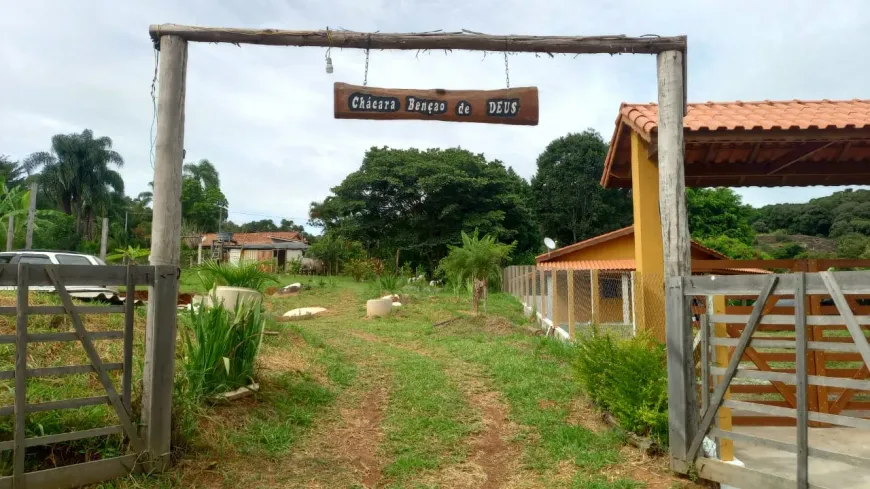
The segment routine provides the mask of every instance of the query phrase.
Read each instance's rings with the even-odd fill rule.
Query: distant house
[[[204,257],[214,256],[211,248],[216,248],[214,253],[219,255],[220,260],[236,264],[254,262],[274,262],[279,270],[283,270],[288,261],[301,260],[305,251],[310,246],[300,233],[293,231],[280,231],[277,232],[237,233],[221,233],[222,237],[225,234],[231,239],[216,244],[217,233],[208,233],[204,235],[202,244]]]

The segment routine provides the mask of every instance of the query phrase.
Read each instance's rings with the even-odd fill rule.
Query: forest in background
[[[529,182],[501,162],[458,148],[420,150],[373,147],[364,154],[360,168],[350,174],[321,201],[311,203],[308,224],[324,230],[319,237],[307,233],[302,225],[289,220],[263,219],[240,224],[227,221],[228,205],[216,166],[207,159],[184,163],[182,196],[183,236],[222,230],[238,232],[299,231],[313,244],[309,253],[337,266],[353,258],[374,258],[391,267],[406,266],[432,272],[451,246],[459,244],[460,232],[488,234],[505,243],[516,243],[512,259],[515,264],[533,263],[535,256],[543,252],[543,237],[551,237],[560,247],[630,225],[633,213],[630,189],[602,189],[599,183],[608,146],[599,133],[589,130],[554,139],[538,157],[536,173]],[[119,171],[125,159],[113,149],[111,139],[86,130],[80,133],[54,135],[43,150],[34,152],[19,162],[0,154],[0,232],[5,233],[9,215],[15,216],[15,248],[23,248],[30,182],[39,184],[34,248],[98,252],[102,217],[110,218],[109,249],[149,246],[151,230],[151,191],[129,196]],[[780,204],[751,208],[731,188],[687,189],[690,231],[696,240],[733,258],[870,258],[870,190],[846,190],[802,204]]]

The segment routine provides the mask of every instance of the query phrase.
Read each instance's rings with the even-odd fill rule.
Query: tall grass
[[[259,263],[252,263],[235,265],[227,262],[221,262],[209,260],[203,263],[198,269],[198,275],[207,290],[212,290],[216,285],[248,288],[257,290],[261,292],[265,289],[266,285],[271,282],[278,283],[277,279],[271,274],[262,270]]]
[[[181,323],[183,356],[184,392],[195,399],[231,390],[247,385],[253,380],[256,359],[261,343],[266,318],[262,312],[260,301],[247,301],[237,305],[231,312],[222,307],[192,307],[187,319]]]

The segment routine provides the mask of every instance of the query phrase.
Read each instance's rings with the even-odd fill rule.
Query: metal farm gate
[[[676,456],[673,462],[677,470],[695,466],[700,477],[742,488],[837,488],[842,486],[823,471],[810,474],[807,457],[848,464],[856,468],[870,467],[870,459],[848,452],[810,446],[808,428],[838,426],[853,428],[843,437],[870,436],[870,413],[863,409],[867,401],[853,402],[856,396],[867,397],[870,393],[870,383],[867,379],[870,362],[870,344],[867,337],[870,316],[857,314],[864,310],[858,299],[870,293],[870,272],[821,272],[773,275],[715,276],[678,277],[669,282],[668,294],[677,292],[687,300],[700,297],[751,296],[756,300],[744,314],[731,314],[709,309],[700,317],[700,417],[686,423],[686,458]],[[795,454],[794,479],[773,473],[767,465],[741,467],[720,460],[724,445],[735,442],[750,444]],[[796,426],[795,443],[766,437],[745,430],[731,431],[731,410],[764,416],[772,424]],[[836,311],[808,310],[812,296],[828,297]],[[782,397],[778,400],[753,399],[743,395],[753,391],[746,386],[756,386],[765,393],[775,392]],[[833,359],[848,362],[851,368],[825,369],[825,362]],[[777,307],[779,300],[791,305],[790,314]],[[705,448],[705,440],[714,441],[715,449]],[[728,334],[721,334],[726,324]]]
[[[0,371],[0,380],[14,380],[14,406],[0,406],[0,416],[14,415],[14,435],[12,440],[0,442],[0,452],[12,450],[12,476],[0,477],[0,489],[40,489],[77,487],[127,475],[139,469],[148,460],[145,444],[137,426],[138,417],[131,408],[134,325],[134,300],[127,300],[124,305],[80,305],[74,302],[64,285],[89,286],[126,286],[127,291],[133,291],[137,285],[155,285],[155,266],[112,267],[98,266],[21,264],[0,266],[0,283],[17,286],[17,305],[0,307],[0,315],[16,317],[14,335],[0,335],[0,344],[15,344],[15,370]],[[25,472],[25,451],[29,448],[122,433],[129,444],[128,453],[115,457],[44,470]],[[28,414],[57,410],[77,408],[109,404],[119,420],[115,425],[86,430],[32,437],[25,436]],[[27,401],[28,379],[65,376],[76,374],[95,374],[105,395],[31,403]],[[75,342],[80,344],[88,360],[87,364],[40,368],[28,368],[28,343]],[[28,320],[34,315],[67,315],[73,331],[28,333]],[[124,314],[123,330],[88,331],[81,315]],[[29,286],[53,286],[62,305],[30,305],[29,300]],[[105,363],[94,345],[98,341],[123,341],[123,359],[121,363]],[[113,383],[110,372],[121,371],[120,388]]]

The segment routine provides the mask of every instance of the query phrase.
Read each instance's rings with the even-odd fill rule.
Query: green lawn
[[[258,377],[262,390],[255,396],[227,404],[189,407],[177,419],[175,466],[167,474],[133,477],[99,486],[104,488],[223,487],[424,488],[583,488],[587,489],[674,488],[691,484],[668,476],[665,459],[648,461],[623,446],[623,436],[600,423],[586,406],[572,374],[570,348],[554,339],[530,336],[518,302],[504,294],[490,294],[486,315],[471,315],[469,298],[422,287],[403,290],[403,305],[389,318],[365,319],[365,300],[379,295],[376,285],[337,278],[281,276],[281,284],[299,281],[308,287],[296,296],[268,297],[265,305],[273,318],[295,307],[320,306],[330,309],[324,316],[290,322],[270,320],[267,328],[275,333],[264,338]],[[33,424],[31,430],[97,425],[112,416],[107,412],[79,414],[70,409],[54,419]],[[87,447],[93,457],[124,450],[120,440],[108,438]],[[45,385],[43,395],[90,395],[79,386]],[[192,272],[182,274],[181,291],[199,291],[202,287]],[[33,452],[32,466],[51,466],[44,452]],[[8,440],[12,420],[0,420],[0,436]],[[8,459],[0,457],[0,470],[8,472]],[[460,319],[438,327],[433,324],[456,316]],[[136,347],[141,358],[141,340]]]

